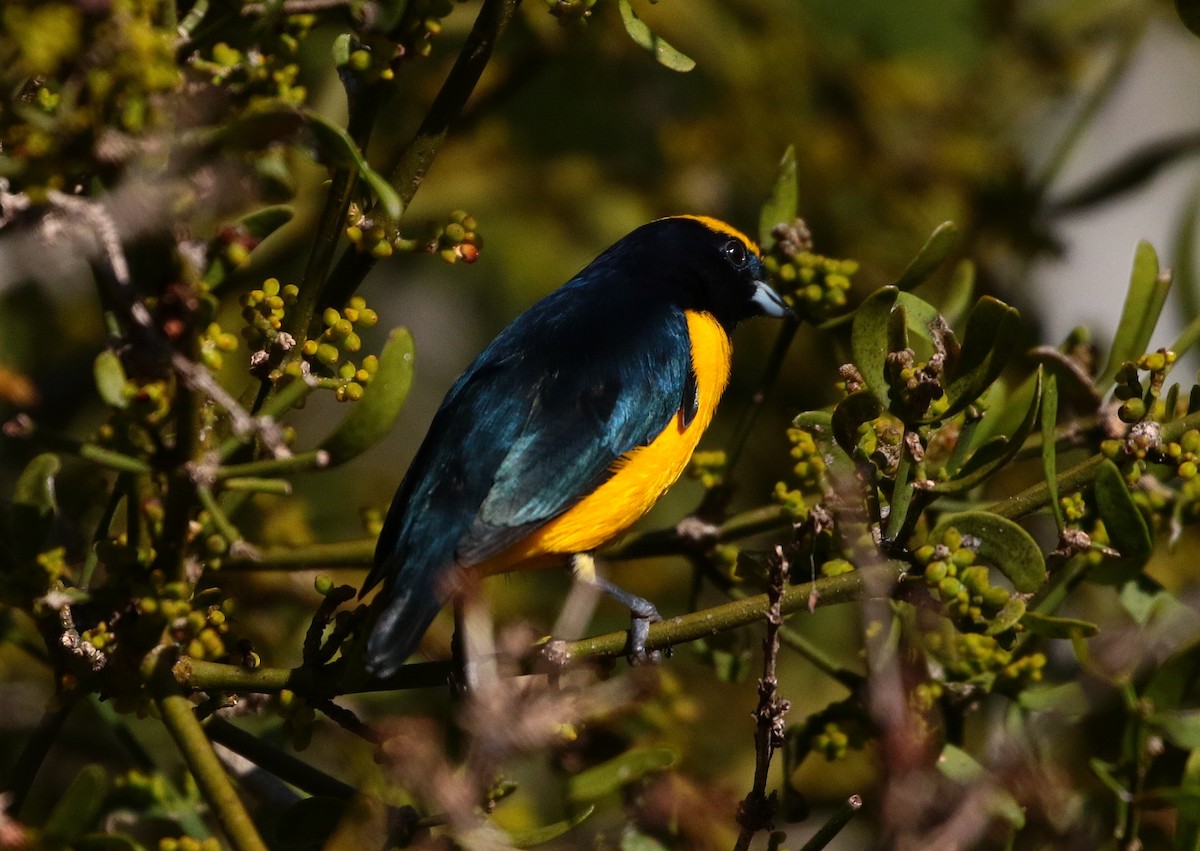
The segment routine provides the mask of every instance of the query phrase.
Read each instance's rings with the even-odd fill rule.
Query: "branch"
[[[752,789],[738,807],[737,820],[741,828],[734,851],[747,851],[754,836],[759,830],[772,830],[777,798],[775,793],[767,796],[766,787],[771,761],[775,750],[783,745],[784,737],[784,716],[790,708],[790,702],[777,698],[778,682],[776,670],[780,641],[779,631],[782,624],[781,601],[790,566],[782,553],[782,548],[777,546],[771,566],[771,579],[768,594],[769,603],[766,634],[763,640],[763,674],[758,683],[759,703],[754,715],[756,721],[755,738],[756,767]]]
[[[168,692],[155,699],[164,724],[174,739],[199,787],[218,818],[235,851],[268,851],[214,750],[203,728],[195,716],[192,703],[183,694]]]
[[[187,689],[244,693],[276,693],[286,688],[303,695],[329,696],[337,692],[338,674],[328,668],[318,669],[243,668],[239,666],[181,657],[172,670],[177,682]],[[886,597],[909,565],[896,560],[876,566],[786,587],[779,600],[779,613],[785,616],[821,607],[874,597]],[[646,650],[661,650],[760,621],[766,617],[771,604],[767,594],[761,594],[651,624],[646,642]],[[567,663],[612,660],[626,656],[628,636],[625,630],[572,642],[555,642],[553,649],[555,659]],[[406,665],[391,679],[366,683],[353,689],[356,693],[444,686],[454,667],[450,662],[426,662]]]
[[[518,8],[520,0],[484,0],[473,27],[448,75],[414,137],[405,148],[390,178],[400,197],[402,214],[411,201],[436,157],[453,122],[457,119],[474,90],[484,69],[490,60],[497,41]],[[330,277],[330,285],[320,304],[337,306],[346,302],[378,260],[369,252],[348,249],[342,256]],[[378,218],[378,209],[371,212]]]

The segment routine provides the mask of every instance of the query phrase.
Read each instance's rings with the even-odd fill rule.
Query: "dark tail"
[[[377,679],[385,679],[395,674],[407,659],[417,648],[425,632],[443,605],[436,594],[423,585],[395,590],[390,595],[385,588],[373,605],[381,607],[368,637],[364,666],[369,675]]]

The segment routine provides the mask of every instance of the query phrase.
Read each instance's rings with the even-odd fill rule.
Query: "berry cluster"
[[[367,307],[364,299],[356,295],[342,311],[329,307],[321,314],[324,330],[319,337],[307,339],[301,348],[301,354],[313,372],[332,371],[335,376],[330,382],[321,382],[333,388],[338,401],[356,401],[362,398],[365,388],[378,368],[378,357],[369,354],[357,364],[347,356],[357,354],[363,345],[357,330],[373,327],[379,321],[375,311]],[[286,374],[298,377],[302,370],[299,362],[291,361],[285,369]]]
[[[292,284],[282,286],[276,278],[268,278],[260,288],[251,290],[241,296],[242,316],[246,323],[241,333],[252,347],[275,342],[282,328],[286,308],[295,304],[299,292],[298,287]]]
[[[390,256],[396,251],[414,253],[430,253],[451,264],[459,262],[472,263],[477,260],[480,248],[476,220],[466,212],[460,210],[452,212],[446,225],[431,223],[424,238],[408,239],[396,234],[384,223],[367,217],[357,205],[352,204],[348,212],[345,234],[356,250],[367,252],[380,259]]]
[[[1136,423],[1148,417],[1157,421],[1162,421],[1174,415],[1160,398],[1166,376],[1176,361],[1176,354],[1166,349],[1161,349],[1155,352],[1145,354],[1136,361],[1123,363],[1116,376],[1114,395],[1121,403],[1117,414],[1124,423]],[[1138,376],[1140,372],[1148,372],[1145,381]]]
[[[796,479],[794,488],[782,481],[776,483],[772,496],[793,519],[800,521],[808,516],[809,506],[822,498],[827,488],[826,474],[826,463],[812,434],[805,429],[793,427],[787,430],[787,436],[791,446],[789,453],[794,462],[792,472]]]
[[[206,76],[208,82],[235,94],[248,96],[251,108],[258,101],[281,101],[285,104],[298,107],[305,103],[307,96],[306,87],[297,84],[300,68],[296,61],[301,46],[316,20],[314,15],[292,15],[285,18],[285,29],[277,36],[277,42],[265,51],[256,46],[240,50],[224,42],[215,43],[206,57],[198,55],[191,59],[191,67]]]
[[[913,558],[924,567],[924,580],[932,596],[943,604],[944,610],[961,629],[981,630],[991,626],[993,620],[1009,602],[1011,596],[1007,590],[990,584],[988,567],[975,564],[978,542],[968,536],[964,537],[951,527],[944,533],[940,542],[928,543],[916,550]]]
[[[777,225],[773,232],[776,241],[764,259],[764,265],[771,278],[772,283],[790,305],[811,318],[821,320],[841,312],[846,306],[852,276],[858,272],[858,261],[833,259],[813,253],[811,236],[802,220],[798,219],[791,223]]]
[[[1037,652],[1014,659],[1011,651],[1002,646],[995,637],[979,633],[962,633],[955,630],[942,632],[933,631],[924,633],[923,640],[927,651],[942,663],[947,680],[977,684],[1000,689],[1023,688],[1029,684],[1041,681],[1048,660],[1043,653]]]

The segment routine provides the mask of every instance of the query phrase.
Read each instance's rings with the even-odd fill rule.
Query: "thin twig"
[[[800,851],[822,851],[861,809],[863,805],[862,798],[856,794],[850,796],[814,835],[811,839],[802,846]]]
[[[755,745],[756,761],[754,781],[751,790],[738,806],[737,819],[741,828],[735,847],[736,851],[747,851],[755,834],[760,831],[774,829],[773,820],[777,803],[777,793],[767,795],[766,789],[770,765],[775,751],[784,745],[784,717],[790,707],[790,702],[778,697],[778,681],[776,670],[780,641],[779,630],[783,622],[781,604],[788,576],[789,564],[783,554],[782,547],[777,546],[771,564],[770,581],[767,594],[769,603],[766,615],[766,634],[763,640],[763,674],[758,683],[759,704],[755,712]]]

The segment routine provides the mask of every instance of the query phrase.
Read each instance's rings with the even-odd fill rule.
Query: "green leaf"
[[[1057,458],[1055,436],[1055,429],[1057,421],[1058,400],[1057,381],[1055,375],[1050,375],[1045,384],[1041,400],[1041,415],[1042,459],[1043,475],[1049,492],[1051,509],[1057,528],[1060,534],[1065,527],[1065,521],[1059,501],[1059,493],[1057,477]]]
[[[1200,340],[1200,275],[1197,264],[1197,244],[1200,239],[1200,183],[1193,188],[1181,214],[1174,242],[1174,278],[1181,315],[1194,317],[1169,349],[1182,356]]]
[[[1200,0],[1175,0],[1175,4],[1176,10],[1181,20],[1188,29],[1196,35],[1200,36]]]
[[[239,219],[238,224],[256,239],[262,240],[269,236],[292,219],[295,212],[291,205],[281,204],[268,206],[252,212]]]
[[[653,34],[648,26],[636,15],[629,0],[619,0],[618,4],[623,24],[627,32],[635,44],[652,54],[658,62],[668,69],[680,72],[691,71],[695,66],[695,61],[685,55],[659,37]]]
[[[1106,391],[1113,381],[1122,363],[1135,360],[1145,353],[1170,288],[1170,277],[1161,277],[1158,257],[1153,247],[1143,239],[1137,246],[1129,286],[1107,365],[1095,381],[1096,388],[1102,392]]]
[[[855,311],[851,331],[851,350],[854,363],[870,390],[884,408],[890,403],[885,371],[890,315],[898,300],[899,290],[894,287],[884,287],[869,295]]]
[[[570,778],[567,797],[574,802],[589,802],[597,800],[634,782],[649,774],[664,771],[675,765],[679,757],[675,750],[663,747],[642,747],[629,750],[612,759],[586,770]]]
[[[956,328],[967,315],[974,298],[976,275],[976,268],[972,261],[964,259],[957,264],[952,275],[948,291],[939,310],[949,326]]]
[[[1120,471],[1112,461],[1105,460],[1098,471],[1095,482],[1095,497],[1100,518],[1104,523],[1111,546],[1125,559],[1145,560],[1150,554],[1153,544],[1146,522],[1133,500]]]
[[[1023,528],[1013,521],[985,511],[969,511],[944,517],[931,533],[932,540],[939,540],[947,528],[954,527],[964,536],[972,536],[979,540],[977,555],[984,561],[995,566],[1013,585],[1019,593],[1032,593],[1040,587],[1045,577],[1045,562],[1041,551],[1034,539]]]
[[[358,146],[344,129],[311,112],[304,112],[307,124],[315,139],[320,153],[320,161],[334,167],[355,169],[375,194],[387,215],[394,220],[398,220],[403,212],[403,204],[397,192],[384,177],[370,167]]]
[[[1200,851],[1200,801],[1179,801],[1175,838],[1175,851]],[[1193,749],[1189,754],[1184,766],[1180,785],[1183,790],[1200,797],[1200,749]]]
[[[988,782],[989,786],[989,793],[984,800],[984,804],[991,815],[999,818],[1018,829],[1024,826],[1025,822],[1024,810],[1008,791],[991,781],[989,772],[965,751],[952,745],[946,744],[937,760],[938,771],[944,776],[965,786]]]
[[[117,354],[109,349],[98,353],[93,365],[93,374],[96,387],[102,401],[108,406],[119,409],[127,408],[128,401],[124,393],[126,377],[121,361]]]
[[[779,171],[770,197],[760,210],[759,225],[759,242],[764,254],[777,242],[772,232],[777,225],[790,223],[798,216],[798,198],[797,165],[794,146],[789,145],[780,162]]]
[[[916,256],[900,276],[894,285],[899,290],[909,290],[931,277],[956,247],[958,236],[957,226],[952,222],[948,221],[939,225],[931,234]]]
[[[1156,711],[1180,709],[1200,681],[1200,641],[1192,641],[1176,650],[1169,656],[1154,670],[1141,694],[1142,698]]]
[[[352,51],[353,36],[349,33],[342,33],[335,38],[331,48],[334,67],[341,68],[349,64],[349,58]]]
[[[99,765],[86,765],[80,771],[55,805],[44,825],[44,833],[66,843],[71,843],[90,829],[100,813],[109,787],[108,772]]]
[[[1080,212],[1120,197],[1145,184],[1165,168],[1185,157],[1194,154],[1200,146],[1200,134],[1193,132],[1185,132],[1173,137],[1156,140],[1145,144],[1114,165],[1085,182],[1081,188],[1064,197],[1057,199],[1052,206],[1055,215]]]
[[[1175,746],[1187,750],[1200,749],[1200,709],[1181,709],[1155,712],[1146,719],[1150,725],[1158,730]]]
[[[831,422],[833,436],[840,448],[848,455],[853,456],[859,441],[859,428],[861,424],[877,418],[882,410],[876,397],[867,388],[850,394],[834,407]]]
[[[33,509],[39,517],[45,518],[57,511],[57,503],[55,491],[55,478],[61,470],[61,462],[57,455],[50,453],[43,453],[34,457],[25,468],[19,477],[13,491],[13,505]]]
[[[362,399],[355,403],[350,413],[335,431],[319,447],[329,453],[331,465],[339,464],[354,458],[373,446],[391,430],[407,398],[412,383],[414,354],[412,337],[406,328],[400,327],[392,330],[379,358],[379,367],[367,385]]]
[[[1090,703],[1083,685],[1076,680],[1059,684],[1030,687],[1022,690],[1018,696],[1017,700],[1022,709],[1033,712],[1048,711],[1074,716],[1085,715],[1090,709]]]
[[[595,809],[594,805],[589,805],[578,813],[564,820],[548,825],[515,832],[508,832],[510,844],[516,848],[530,848],[556,839],[562,836],[591,816]]]
[[[962,339],[961,351],[948,370],[945,389],[949,407],[937,419],[944,420],[956,414],[971,404],[999,377],[1012,354],[1019,347],[1021,327],[1019,311],[991,297],[984,297],[977,302],[969,317]]]
[[[1042,372],[1040,368],[1032,378],[1032,397],[1024,419],[1011,435],[994,437],[978,448],[962,465],[953,478],[936,484],[931,489],[934,493],[943,494],[963,493],[973,489],[1009,463],[1020,450],[1036,423],[1042,392]]]
[[[1000,611],[989,621],[985,634],[993,636],[1003,633],[1013,628],[1017,623],[1021,621],[1026,612],[1026,604],[1024,599],[1018,596],[1012,596]]]
[[[1027,630],[1042,637],[1054,639],[1062,639],[1087,638],[1092,637],[1099,633],[1100,627],[1094,623],[1088,621],[1047,615],[1027,610],[1020,620],[1021,625]]]

